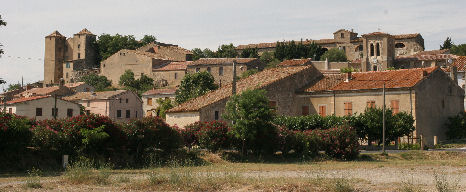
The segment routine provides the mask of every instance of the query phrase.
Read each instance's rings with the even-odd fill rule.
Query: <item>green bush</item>
[[[8,153],[20,153],[25,150],[27,146],[28,146],[33,135],[30,130],[31,126],[31,121],[23,117],[12,114],[0,112],[0,155],[4,155]]]
[[[144,151],[150,148],[159,149],[166,153],[169,153],[181,147],[182,145],[182,139],[180,133],[176,130],[164,122],[162,118],[156,117],[144,117],[144,118],[132,121],[127,124],[123,128],[126,135],[128,139],[128,149],[140,157]]]
[[[313,115],[303,116],[281,116],[274,118],[273,122],[274,124],[284,126],[291,130],[296,130],[301,131],[319,129],[326,129],[341,125],[343,125],[345,121],[343,117],[331,116],[329,116],[323,117],[317,114],[311,114]]]
[[[339,159],[349,160],[353,159],[357,157],[359,153],[359,146],[358,137],[355,130],[348,126],[339,126],[341,127],[332,128],[321,132],[320,136],[322,140],[323,148],[328,156],[333,157]]]
[[[461,139],[466,138],[466,126],[465,121],[466,117],[466,113],[461,113],[455,116],[449,117],[446,123],[446,125],[447,129],[446,134],[449,139]]]
[[[203,148],[207,149],[210,151],[215,152],[221,149],[226,149],[230,147],[231,139],[230,140],[230,135],[228,134],[230,130],[229,126],[224,122],[220,121],[212,121],[210,122],[204,122],[201,127],[199,131],[198,130],[197,135],[199,142],[200,147]]]

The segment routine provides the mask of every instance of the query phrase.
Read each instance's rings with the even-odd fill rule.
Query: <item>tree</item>
[[[241,53],[241,58],[259,58],[258,52],[257,48],[248,48],[244,49]]]
[[[157,109],[156,107],[157,116],[162,117],[164,120],[166,117],[166,111],[174,107],[172,100],[168,98],[160,98],[156,100],[156,101],[158,105]]]
[[[243,79],[249,77],[249,76],[254,74],[260,71],[257,69],[249,69],[251,70],[247,70],[241,74],[240,78]]]
[[[319,60],[321,56],[324,52],[324,49],[320,46],[314,43],[314,42],[307,44],[306,44],[302,41],[301,41],[297,43],[295,41],[291,41],[289,42],[278,42],[277,41],[275,50],[274,55],[275,58],[281,60],[291,59],[312,58],[315,60]]]
[[[209,91],[217,89],[218,87],[214,82],[214,77],[209,73],[205,71],[202,72],[192,73],[190,73],[186,74],[182,80],[178,90],[176,92],[176,97],[175,101],[180,104],[192,98],[194,98],[203,95]]]
[[[111,86],[111,81],[109,80],[104,76],[100,76],[92,73],[93,74],[85,75],[87,76],[83,76],[78,80],[84,82],[89,85],[94,87],[95,89],[95,91],[103,91],[107,88]]]
[[[0,16],[0,26],[6,26],[7,23],[1,18],[1,14]],[[1,49],[2,46],[4,46],[0,43],[0,56],[4,53],[3,49]],[[3,84],[1,82],[3,81],[0,79],[0,84]]]
[[[224,44],[219,47],[216,53],[216,57],[221,58],[234,58],[238,56],[238,54],[236,50],[234,45],[231,43],[229,44]]]
[[[440,45],[440,50],[445,49],[451,49],[454,44],[453,45],[452,41],[450,37],[447,37],[443,44],[444,45]]]
[[[7,89],[7,91],[11,91],[16,90],[21,88],[21,84],[17,83],[18,84],[10,84]]]
[[[203,51],[203,56],[206,58],[215,58],[217,57],[217,53],[212,51],[213,50],[211,50],[207,48],[206,47]]]
[[[275,58],[274,57],[274,53],[272,52],[264,52],[260,57],[260,59],[262,62],[267,64],[266,68],[273,68],[277,66],[280,62],[281,61]]]
[[[153,88],[153,79],[143,74],[141,76],[139,79],[135,79],[134,74],[131,70],[126,70],[125,73],[120,76],[119,85],[123,86],[127,89],[135,92],[139,94],[141,94],[146,91],[152,88]]]
[[[190,51],[193,53],[192,59],[193,57],[193,61],[199,60],[201,58],[205,58],[205,56],[203,52],[200,48],[195,48]]]
[[[329,62],[343,62],[347,61],[347,58],[345,52],[336,48],[332,48],[323,54],[320,58],[321,61],[325,61],[327,58]]]
[[[460,56],[466,56],[466,44],[461,44],[457,45],[453,45],[450,50],[451,54],[457,55]]]
[[[152,42],[153,42],[157,39],[154,36],[150,35],[144,35],[144,36],[141,40],[137,41],[133,35],[122,35],[118,34],[114,35],[107,34],[103,34],[99,36],[95,46],[98,53],[99,58],[98,61],[107,59],[109,57],[122,49],[129,49],[133,50]]]
[[[243,155],[247,154],[247,150],[251,150],[257,154],[270,154],[274,152],[277,133],[276,127],[271,123],[274,118],[275,114],[273,110],[269,105],[269,101],[266,96],[266,90],[247,90],[238,95],[233,95],[226,104],[224,118],[232,121],[232,134],[242,142],[241,146],[236,146],[241,149]]]

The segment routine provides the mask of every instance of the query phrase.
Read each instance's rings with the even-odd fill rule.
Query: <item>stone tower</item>
[[[57,31],[55,31],[49,35],[45,37],[45,44],[44,67],[44,85],[51,84],[57,84],[62,76],[63,72],[63,68],[62,64],[64,60],[64,53],[66,48],[65,44],[66,38]]]
[[[96,50],[93,44],[97,37],[85,28],[79,32],[73,35],[73,37],[68,39],[57,31],[54,31],[51,35],[46,36],[45,41],[44,73],[44,85],[59,84],[59,79],[63,78],[66,83],[72,82],[80,77],[79,76],[84,74],[83,71],[96,67]]]
[[[362,71],[380,71],[387,70],[387,68],[392,67],[394,62],[395,56],[395,39],[392,35],[385,33],[377,32],[368,34],[362,35],[363,43],[363,56],[361,64]]]

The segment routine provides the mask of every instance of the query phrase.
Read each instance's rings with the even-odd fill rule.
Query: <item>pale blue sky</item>
[[[0,28],[0,39],[5,53],[0,60],[0,76],[10,83],[17,83],[23,75],[26,83],[43,79],[44,37],[56,29],[65,36],[71,36],[85,27],[98,36],[103,33],[133,34],[139,39],[145,34],[153,34],[162,42],[177,44],[182,47],[190,49],[198,47],[216,49],[218,45],[227,43],[242,44],[265,42],[273,42],[279,40],[332,38],[333,32],[340,28],[351,29],[362,34],[380,30],[391,34],[414,33],[421,33],[424,38],[427,50],[437,49],[447,36],[451,36],[455,43],[466,43],[466,15],[464,11],[466,0],[401,0],[367,1],[357,0],[319,1],[249,0],[245,1],[197,0],[146,1],[142,0],[81,0],[77,1],[57,0],[0,0],[0,13],[9,25]]]

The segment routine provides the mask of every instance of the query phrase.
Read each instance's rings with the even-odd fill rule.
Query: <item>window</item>
[[[73,117],[73,109],[69,109],[71,108],[67,109],[67,117]]]
[[[325,117],[327,113],[326,112],[326,105],[320,105],[319,108],[319,115],[323,117]]]
[[[211,73],[211,68],[209,67],[207,67],[207,72],[210,73]]]
[[[378,70],[377,65],[374,65],[373,67],[373,71],[377,71]]]
[[[42,116],[42,108],[36,108],[36,116]]]
[[[342,33],[340,34],[341,38],[344,38],[344,33]]]
[[[306,116],[309,115],[309,106],[305,105],[303,106],[302,107],[302,116]]]
[[[77,48],[78,46],[78,50],[80,48],[80,44],[78,44]]]
[[[78,53],[78,59],[80,59],[80,53]]]
[[[367,101],[366,109],[367,108],[375,108],[376,106],[375,105],[375,101]]]
[[[379,56],[380,56],[380,45],[378,42],[376,45],[376,55]]]
[[[12,114],[12,108],[9,108],[8,111],[8,113]]]
[[[122,99],[120,97],[119,99],[119,103],[122,103]]]
[[[66,68],[70,68],[70,62],[66,62]]]
[[[344,102],[344,115],[352,115],[352,102]]]
[[[122,116],[121,111],[121,110],[117,110],[117,118],[121,118],[121,114]]]
[[[90,110],[86,110],[86,114],[89,115],[90,115]]]
[[[125,99],[125,101],[127,104],[129,100],[127,99]]]
[[[174,75],[174,79],[177,79],[177,73],[175,71]]]
[[[374,45],[372,44],[370,44],[370,56],[374,56]]]
[[[223,76],[223,67],[219,67],[219,76]]]
[[[276,110],[277,108],[277,102],[275,101],[269,101],[269,106],[272,110]]]
[[[151,117],[152,115],[152,114],[151,110],[147,110],[146,112],[146,116]]]
[[[197,73],[198,72],[200,71],[200,68],[197,68],[195,69]]]
[[[87,107],[90,107],[90,101],[87,101]]]
[[[69,75],[67,71],[66,74],[66,78],[69,78]]]
[[[217,120],[219,119],[219,111],[215,111],[215,118],[214,116],[215,120]]]
[[[126,116],[126,118],[130,118],[130,110],[126,110],[125,118]]]
[[[392,113],[395,114],[399,113],[399,100],[393,100],[392,99],[391,104]]]
[[[152,98],[147,98],[147,104],[148,106],[152,106]]]
[[[105,64],[103,64],[104,69],[105,68]]]
[[[52,108],[52,114],[51,112],[52,116],[56,117],[54,116],[58,116],[58,108]],[[55,109],[55,110],[54,111],[54,109]]]
[[[404,48],[405,46],[405,44],[403,43],[396,43],[395,46],[395,48]]]
[[[358,45],[355,49],[355,51],[363,51],[363,46],[362,45]]]

